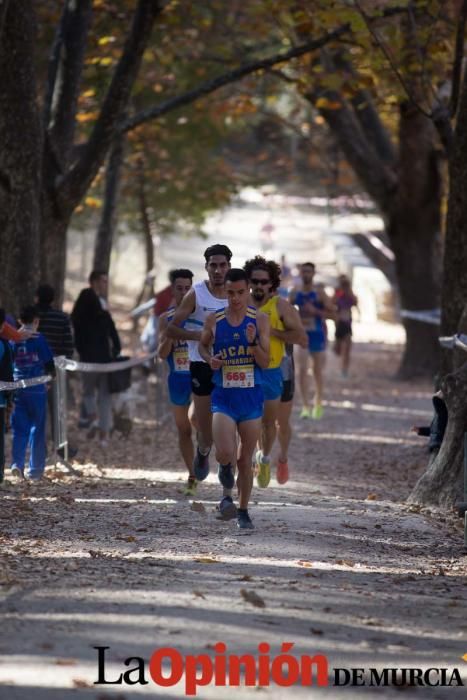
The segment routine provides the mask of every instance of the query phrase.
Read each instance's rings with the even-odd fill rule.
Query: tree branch
[[[425,116],[431,119],[431,114],[425,110],[423,108],[418,102],[413,95],[408,84],[396,65],[389,51],[384,43],[379,37],[372,27],[370,18],[360,4],[359,0],[355,0],[355,5],[359,11],[367,27],[369,32],[387,60],[397,79],[398,80],[407,96],[408,100],[413,104],[415,108]]]
[[[273,66],[319,49],[340,36],[350,31],[350,24],[346,24],[340,26],[332,32],[328,32],[319,38],[297,46],[287,51],[276,54],[270,57],[250,62],[202,83],[197,87],[182,94],[169,99],[151,108],[142,111],[127,120],[120,125],[121,131],[129,131],[150,120],[155,119],[177,108],[191,103],[203,96],[210,94],[222,87],[260,70],[265,70]]]
[[[78,100],[88,32],[92,13],[92,0],[66,0],[56,34],[50,57],[46,92],[43,115],[44,125],[54,152],[59,153],[62,167],[66,162],[73,140],[76,122],[75,116]]]
[[[148,43],[156,17],[160,15],[169,0],[139,0],[122,54],[113,75],[98,118],[89,139],[76,162],[65,176],[57,182],[58,195],[62,208],[74,208],[84,195],[105,158],[107,152],[118,129],[118,123],[127,107],[129,97],[140,67],[144,51]]]
[[[457,112],[462,72],[462,65],[464,54],[465,31],[467,20],[467,0],[464,0],[461,10],[457,27],[455,51],[452,78],[452,88],[450,106],[450,114],[451,118],[455,118]]]

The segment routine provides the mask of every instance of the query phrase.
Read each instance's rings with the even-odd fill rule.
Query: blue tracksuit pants
[[[30,446],[29,476],[39,477],[44,473],[46,457],[46,418],[47,396],[46,392],[29,392],[25,390],[19,390],[15,398],[14,410],[12,416],[12,433],[13,437],[12,450],[12,459],[14,464],[23,470],[25,462],[27,446]]]

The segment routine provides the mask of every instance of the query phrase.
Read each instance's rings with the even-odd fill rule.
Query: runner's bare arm
[[[260,368],[265,369],[268,367],[269,363],[270,341],[270,328],[269,319],[267,315],[261,312],[257,312],[257,333],[254,334],[257,339],[257,345],[250,345],[250,348],[257,364]],[[252,338],[249,342],[254,342],[255,338]]]
[[[194,331],[186,330],[179,327],[183,322],[187,320],[194,311],[196,307],[196,297],[194,289],[190,289],[184,297],[181,303],[175,311],[172,321],[168,324],[166,333],[168,338],[179,340],[193,340],[200,341],[201,331]]]
[[[215,314],[209,314],[206,319],[200,335],[201,335],[198,347],[199,353],[203,360],[210,365],[212,369],[218,369],[219,365],[215,367],[211,366],[214,359],[212,355],[212,346],[214,338]],[[218,362],[222,362],[219,359]]]
[[[289,296],[289,302],[291,305],[295,305],[297,290],[294,288],[290,291]]]
[[[172,350],[173,346],[173,340],[167,337],[167,312],[165,312],[159,316],[159,334],[158,356],[162,359],[166,359],[169,355]]]
[[[319,315],[324,318],[336,319],[337,308],[332,299],[327,295],[325,291],[319,291],[317,295],[318,300],[324,305],[324,309],[320,311],[317,310]]]
[[[304,347],[308,345],[307,335],[305,331],[298,311],[288,302],[280,297],[277,304],[279,315],[286,330],[270,329],[270,335],[276,337],[285,342],[289,343],[302,345]]]

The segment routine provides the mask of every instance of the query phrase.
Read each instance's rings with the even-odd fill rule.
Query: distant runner
[[[191,376],[189,367],[188,346],[187,341],[168,338],[166,333],[167,325],[173,318],[176,310],[184,297],[192,287],[193,273],[187,269],[171,270],[169,275],[175,307],[170,308],[159,316],[159,328],[160,338],[158,352],[159,357],[166,360],[169,366],[168,383],[169,397],[178,433],[179,448],[183,459],[188,471],[188,478],[186,490],[187,496],[195,493],[197,483],[193,471],[194,451],[192,440],[192,427],[188,416],[191,399]]]
[[[341,275],[333,298],[333,302],[337,310],[336,315],[335,344],[334,349],[337,355],[340,356],[342,361],[341,370],[342,377],[347,378],[349,370],[352,340],[352,308],[358,306],[358,300],[353,292],[350,280],[347,276]]]
[[[219,479],[225,487],[231,489],[235,483],[233,464],[236,456],[236,434],[238,429],[240,441],[237,461],[239,502],[237,524],[240,529],[250,529],[254,527],[248,512],[248,506],[253,482],[252,467],[253,452],[259,437],[263,407],[263,396],[261,370],[269,365],[269,322],[266,316],[249,305],[249,291],[246,273],[240,269],[231,269],[225,277],[228,307],[208,316],[205,322],[199,346],[201,356],[214,372],[215,389],[212,394],[213,431],[216,454],[219,464]]]
[[[331,301],[324,291],[315,289],[313,282],[315,271],[315,264],[306,261],[301,267],[302,286],[298,289],[294,289],[290,296],[290,302],[298,308],[301,319],[308,336],[308,350],[300,349],[298,353],[299,367],[299,380],[303,406],[300,417],[307,418],[320,419],[323,414],[322,402],[323,394],[323,373],[326,345],[326,335],[324,321],[325,317],[334,315],[334,307]],[[308,368],[310,354],[311,355],[315,387],[314,407],[310,409],[309,393]]]

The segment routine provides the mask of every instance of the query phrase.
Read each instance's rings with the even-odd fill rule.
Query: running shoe
[[[197,447],[195,456],[193,464],[194,475],[197,481],[204,481],[209,474],[210,469],[209,460],[209,453],[206,455],[202,455],[198,447]]]
[[[218,469],[218,478],[220,483],[227,489],[233,489],[235,485],[235,479],[232,464],[224,465],[219,464]]]
[[[239,511],[237,517],[237,527],[240,529],[254,529],[253,523],[249,515],[247,510],[243,511]]]
[[[304,407],[301,411],[300,416],[301,419],[307,419],[311,418],[311,412],[309,408]]]
[[[322,418],[323,414],[323,407],[320,405],[318,405],[313,408],[311,416],[313,420],[319,420]]]
[[[24,479],[24,474],[22,469],[15,464],[14,463],[11,467],[11,475],[18,479]]]
[[[217,507],[221,517],[224,520],[229,520],[233,519],[237,517],[237,508],[235,504],[230,496],[224,496]]]
[[[270,460],[265,461],[262,450],[257,450],[255,461],[257,470],[257,483],[260,488],[265,488],[269,485],[270,479]]]
[[[197,487],[197,482],[194,476],[189,476],[186,485],[184,492],[185,495],[190,496],[195,495]]]
[[[289,477],[289,473],[288,462],[287,460],[283,461],[279,459],[278,461],[276,473],[276,479],[279,484],[283,485],[288,481]]]

